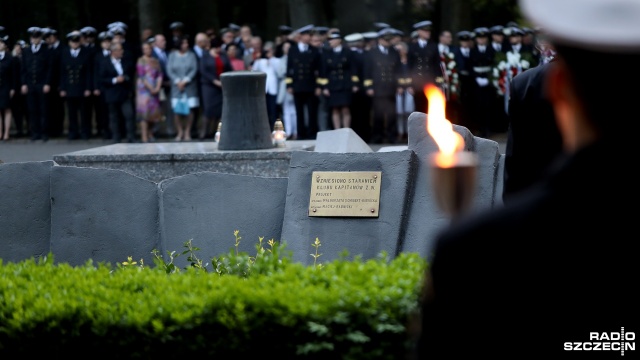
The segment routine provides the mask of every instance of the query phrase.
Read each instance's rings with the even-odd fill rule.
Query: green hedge
[[[412,337],[408,324],[417,311],[420,291],[426,263],[418,254],[404,253],[390,260],[384,253],[376,260],[347,259],[347,253],[341,259],[309,267],[289,261],[290,257],[274,251],[283,249],[271,243],[272,249],[256,253],[255,257],[231,252],[225,256],[211,259],[211,271],[193,255],[194,247],[187,251],[192,266],[178,271],[162,258],[152,267],[127,261],[115,266],[87,262],[85,266],[73,267],[63,263],[55,263],[52,255],[36,261],[32,259],[17,263],[0,263],[0,358],[10,355],[76,356],[94,354],[118,358],[163,358],[188,355],[245,356],[275,356],[280,359],[294,358],[317,359],[333,356],[340,359],[402,359],[412,346]]]

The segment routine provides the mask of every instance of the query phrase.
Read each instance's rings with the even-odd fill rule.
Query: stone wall
[[[0,260],[15,262],[53,252],[56,261],[79,265],[87,261],[115,263],[125,261],[129,257],[151,264],[154,249],[165,255],[169,251],[181,252],[188,240],[201,249],[196,255],[206,262],[235,248],[234,230],[239,230],[241,239],[237,250],[253,254],[259,237],[286,242],[296,261],[311,265],[314,239],[319,238],[322,244],[320,262],[334,260],[346,249],[351,256],[376,257],[383,250],[393,257],[401,252],[416,252],[428,258],[435,234],[451,221],[435,204],[426,156],[438,148],[426,132],[425,113],[413,113],[409,119],[409,145],[384,152],[352,152],[292,151],[286,177],[260,176],[208,171],[198,171],[156,182],[119,169],[59,165],[55,161],[0,164]],[[311,217],[308,212],[312,171],[381,171],[379,217]],[[503,157],[494,141],[473,137],[466,128],[453,126],[465,138],[466,150],[476,152],[479,159],[477,187],[471,212],[501,205]],[[187,263],[185,256],[176,258],[176,265],[184,267]],[[345,143],[323,149],[350,148]],[[350,133],[334,141],[349,141]]]

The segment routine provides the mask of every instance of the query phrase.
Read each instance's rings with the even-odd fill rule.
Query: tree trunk
[[[288,12],[289,12],[288,4],[288,0],[267,0],[267,8],[272,15],[266,17],[266,39],[273,39],[279,34],[278,27],[281,25],[290,25],[289,20]]]
[[[453,34],[455,39],[455,34],[459,31],[466,30],[471,31],[471,7],[468,0],[439,0],[441,23],[441,30],[450,30]]]
[[[139,22],[139,33],[141,33],[144,29],[148,28],[152,29],[154,33],[162,32],[161,18],[160,18],[158,9],[157,2],[150,0],[138,0]]]
[[[289,4],[289,9],[291,21],[291,26],[295,29],[310,24],[315,24],[317,25],[326,24],[327,21],[320,0],[288,0]]]
[[[356,32],[366,32],[373,28],[374,16],[370,8],[364,0],[352,0],[348,1],[335,1],[335,11],[337,22],[340,26],[341,33],[343,36]]]
[[[197,11],[193,11],[189,16],[193,16],[193,21],[192,26],[199,31],[203,31],[210,28],[217,29],[221,29],[220,20],[218,2],[209,0],[198,0],[193,2],[193,9],[197,9]],[[192,39],[193,41],[194,32]]]

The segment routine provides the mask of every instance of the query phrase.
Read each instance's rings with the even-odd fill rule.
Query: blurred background
[[[455,32],[482,26],[504,25],[510,21],[521,22],[516,0],[236,0],[226,1],[204,0],[1,0],[0,5],[0,25],[5,27],[11,44],[20,39],[28,41],[26,30],[32,26],[54,28],[64,37],[67,32],[87,26],[93,26],[99,31],[106,30],[107,24],[120,20],[128,25],[127,38],[135,42],[140,40],[141,29],[149,28],[155,33],[169,33],[169,24],[178,20],[186,24],[185,33],[191,34],[208,29],[218,30],[231,23],[250,26],[255,34],[268,38],[276,38],[278,25],[289,25],[295,29],[310,24],[339,28],[343,34],[358,32],[374,31],[373,22],[383,22],[409,34],[413,23],[424,20],[432,20],[435,32],[445,29]]]

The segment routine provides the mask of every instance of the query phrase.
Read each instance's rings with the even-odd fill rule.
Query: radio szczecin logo
[[[623,326],[620,332],[589,332],[589,341],[581,342],[564,342],[564,351],[620,351],[622,356],[624,356],[625,351],[635,351],[635,332],[625,332]]]

